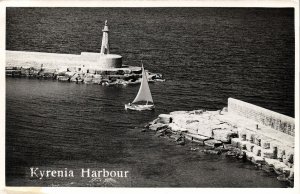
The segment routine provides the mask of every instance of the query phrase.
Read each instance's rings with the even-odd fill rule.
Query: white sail
[[[143,65],[142,67],[142,79],[140,87],[138,93],[136,97],[132,103],[134,103],[142,101],[151,102],[153,103],[153,101],[152,97],[148,83],[148,79],[145,71]]]

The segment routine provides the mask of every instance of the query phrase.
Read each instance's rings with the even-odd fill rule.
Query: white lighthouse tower
[[[107,23],[107,19],[105,22],[105,25],[102,31],[103,33],[101,48],[100,54],[98,60],[98,67],[106,69],[107,68],[121,68],[122,66],[122,55],[110,54],[110,50],[108,36],[109,31]]]
[[[102,31],[103,33],[102,41],[101,46],[101,51],[97,53],[87,52],[82,52],[80,57],[81,61],[80,62],[85,69],[95,69],[93,70],[99,69],[103,69],[122,68],[122,56],[120,55],[114,54],[110,54],[109,40],[108,37],[109,30],[108,28],[107,21],[106,19],[105,24],[105,25]]]
[[[103,54],[109,54],[109,47],[108,34],[109,30],[107,25],[107,21],[106,19],[104,29],[102,30],[103,34],[102,40],[101,51],[100,53]]]

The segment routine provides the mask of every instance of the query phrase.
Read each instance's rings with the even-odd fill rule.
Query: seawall
[[[43,79],[56,79],[60,81],[67,81],[79,83],[88,83],[104,85],[127,85],[140,83],[141,79],[141,67],[133,66],[120,66],[123,60],[117,55],[101,55],[98,53],[90,53],[84,52],[79,55],[73,54],[46,53],[40,52],[14,51],[6,51],[6,76],[15,77],[25,77]],[[161,74],[157,73],[152,73],[146,70],[149,82],[164,81]],[[119,67],[110,67],[115,63]],[[104,65],[109,64],[111,65]]]
[[[51,53],[42,52],[20,51],[12,51],[6,50],[6,66],[9,67],[13,66],[20,67],[30,67],[39,68],[42,66],[46,68],[51,68],[74,67],[83,67],[83,66],[92,70],[98,69],[113,68],[122,68],[122,58],[120,55],[116,55],[110,54],[102,55],[99,53],[87,52],[83,52],[79,54],[73,54]]]
[[[255,105],[235,99],[229,97],[228,102],[228,111],[229,113],[238,115],[255,121],[259,124],[270,127],[271,128],[287,134],[290,135],[294,136],[295,134],[295,127],[294,118],[275,112]]]

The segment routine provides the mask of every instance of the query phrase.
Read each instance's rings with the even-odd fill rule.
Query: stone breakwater
[[[279,175],[277,180],[287,181],[293,186],[294,168],[294,137],[285,133],[273,129],[248,118],[239,115],[229,111],[226,106],[223,110],[213,111],[198,110],[190,111],[177,111],[166,114],[162,114],[156,119],[148,124],[146,127],[151,130],[156,131],[156,135],[160,137],[165,136],[172,138],[180,145],[185,145],[186,141],[190,141],[197,146],[204,146],[204,149],[197,148],[191,148],[192,151],[201,151],[208,154],[224,154],[229,157],[236,157],[241,159],[248,160],[255,164],[259,168],[268,171],[274,171]]]
[[[50,68],[46,68],[26,67],[17,67],[14,66],[10,67],[6,67],[6,76],[11,77],[24,77],[40,79],[55,79],[59,81],[72,82],[90,84],[96,84],[108,86],[111,85],[130,85],[137,84],[141,82],[142,75],[141,74],[142,72],[140,67],[127,67],[121,68],[96,70],[72,67],[60,68],[54,69]],[[158,82],[165,81],[160,73],[153,73],[146,71],[148,75],[148,82]]]
[[[13,77],[25,77],[41,79],[56,79],[60,81],[66,81],[79,83],[108,85],[124,85],[137,84],[141,82],[142,74],[141,67],[133,66],[123,66],[120,68],[108,68],[99,62],[100,53],[86,53],[84,52],[79,55],[71,54],[45,53],[39,52],[15,51],[6,51],[6,76]],[[146,70],[148,77],[148,81],[151,82],[165,81],[160,73],[152,73]]]

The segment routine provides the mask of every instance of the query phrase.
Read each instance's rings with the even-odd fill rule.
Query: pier
[[[289,117],[237,99],[228,98],[228,107],[215,111],[198,110],[190,111],[177,111],[166,114],[161,114],[147,126],[151,130],[156,131],[157,136],[168,136],[174,139],[179,144],[184,146],[186,138],[198,145],[205,146],[210,148],[203,151],[208,154],[218,154],[225,153],[228,157],[232,156],[249,160],[261,168],[274,171],[279,175],[278,179],[293,182],[294,170],[295,123],[294,118]]]

